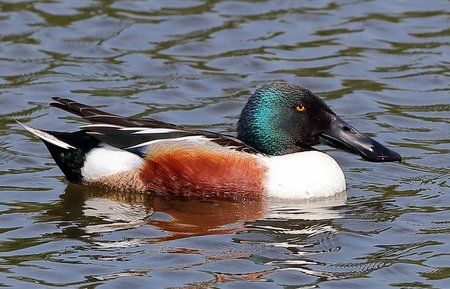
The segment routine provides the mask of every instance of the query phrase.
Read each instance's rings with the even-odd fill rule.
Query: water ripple
[[[0,285],[19,288],[68,287],[96,287],[207,288],[211,287],[312,288],[448,288],[449,272],[448,260],[450,152],[448,84],[449,68],[449,33],[447,1],[290,1],[82,1],[4,1],[0,3],[0,191],[2,198],[0,205]],[[323,147],[344,168],[348,185],[347,195],[322,202],[280,203],[275,201],[250,203],[164,199],[140,196],[108,195],[74,185],[66,186],[61,174],[42,145],[18,126],[13,120],[52,130],[75,129],[82,121],[49,107],[50,96],[61,95],[101,107],[118,114],[156,118],[190,127],[234,134],[237,118],[249,94],[262,83],[280,79],[308,86],[326,100],[334,111],[363,131],[399,151],[404,158],[401,164],[373,164],[341,151]]]

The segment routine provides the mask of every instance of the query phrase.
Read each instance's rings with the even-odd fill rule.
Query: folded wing
[[[53,97],[54,102],[50,105],[77,115],[93,123],[82,127],[89,135],[100,141],[115,147],[135,153],[141,156],[145,156],[148,146],[155,143],[165,141],[176,141],[203,138],[213,142],[229,149],[257,154],[261,153],[238,139],[231,136],[199,130],[192,130],[185,127],[172,124],[156,120],[150,118],[140,119],[129,117],[124,117],[99,110],[99,109],[72,100],[59,97]]]

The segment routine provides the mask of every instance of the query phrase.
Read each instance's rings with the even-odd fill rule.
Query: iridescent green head
[[[264,153],[272,155],[280,155],[308,149],[319,142],[319,133],[324,130],[331,121],[329,114],[334,114],[323,101],[306,88],[284,82],[274,82],[265,85],[260,88],[252,95],[243,109],[237,126],[238,138],[247,144],[255,148]]]
[[[392,151],[370,138],[359,132],[340,118],[328,107],[326,103],[308,89],[303,87],[279,81],[262,86],[251,96],[243,109],[237,126],[238,138],[263,153],[271,155],[282,155],[307,150],[322,141],[360,154],[364,158],[371,161],[400,161],[400,155]]]

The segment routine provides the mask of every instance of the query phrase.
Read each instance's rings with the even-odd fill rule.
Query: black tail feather
[[[22,123],[18,122],[20,124],[27,130],[41,139],[48,149],[52,157],[70,182],[79,183],[82,181],[82,177],[81,170],[84,165],[86,154],[94,148],[98,147],[100,141],[89,135],[85,131],[69,132],[71,133],[64,132],[46,131],[37,129],[29,126]]]
[[[81,168],[83,167],[86,155],[89,151],[98,146],[100,141],[90,136],[84,131],[79,131],[70,133],[47,131],[50,134],[70,145],[76,148],[66,149],[53,144],[43,139],[42,140],[48,149],[53,158],[66,177],[67,180],[73,183],[80,183],[82,180]]]

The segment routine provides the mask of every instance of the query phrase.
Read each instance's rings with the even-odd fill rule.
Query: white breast
[[[341,169],[334,159],[324,153],[317,151],[307,151],[298,153],[279,156],[261,157],[261,161],[268,169],[265,182],[265,189],[269,197],[298,199],[301,198],[312,198],[329,197],[346,190],[345,178]]]

